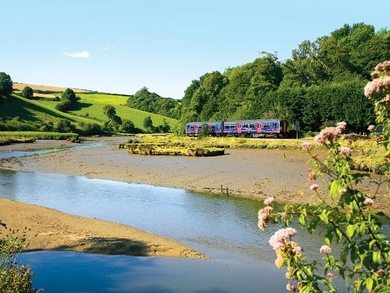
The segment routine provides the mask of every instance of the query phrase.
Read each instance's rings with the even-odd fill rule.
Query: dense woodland
[[[386,29],[376,31],[374,26],[361,23],[352,25],[345,25],[326,36],[321,37],[314,41],[304,41],[293,51],[290,59],[281,63],[275,55],[263,52],[260,57],[252,62],[239,66],[227,69],[222,73],[217,71],[206,73],[189,85],[185,92],[182,102],[181,120],[182,124],[191,121],[213,121],[235,119],[276,118],[286,119],[293,125],[295,121],[299,120],[303,131],[318,131],[321,127],[333,124],[338,121],[346,120],[350,131],[359,132],[366,131],[368,125],[374,122],[375,118],[372,102],[364,96],[363,89],[370,77],[370,73],[378,62],[390,59],[390,31]]]
[[[166,98],[162,97],[156,93],[150,91],[145,87],[136,92],[135,95],[129,97],[127,103],[130,107],[157,114],[177,119],[179,119],[181,114],[181,107],[180,109],[181,104],[177,100],[170,98]]]

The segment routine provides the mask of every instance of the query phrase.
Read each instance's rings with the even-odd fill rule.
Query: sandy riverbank
[[[195,258],[204,258],[201,254],[183,245],[176,241],[145,232],[123,225],[92,219],[69,215],[55,210],[5,199],[0,199],[0,219],[10,228],[14,230],[19,230],[20,236],[23,230],[27,232],[28,250],[69,250],[92,253],[115,254],[143,256],[188,257]],[[0,227],[1,237],[7,233],[6,229]]]

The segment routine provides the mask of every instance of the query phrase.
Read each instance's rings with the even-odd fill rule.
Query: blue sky
[[[215,70],[223,71],[227,68],[253,61],[262,51],[275,52],[282,61],[290,57],[291,50],[304,40],[313,40],[347,24],[362,22],[374,25],[376,29],[389,27],[390,0],[377,0],[372,4],[366,0],[344,1],[274,0],[270,1],[250,0],[111,0],[0,0],[0,70],[9,73],[14,81],[30,83],[82,88],[110,92],[132,94],[144,86],[161,95],[180,98],[192,80],[207,72]]]

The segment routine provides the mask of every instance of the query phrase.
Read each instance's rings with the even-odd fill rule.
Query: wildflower
[[[276,259],[275,260],[275,266],[278,268],[282,268],[284,263],[284,258],[279,254],[278,254]]]
[[[383,77],[377,78],[367,84],[364,89],[364,93],[368,98],[372,98],[375,94],[382,92],[387,88],[390,86],[390,76],[387,76]]]
[[[301,255],[302,253],[302,249],[299,245],[295,245],[297,246],[294,246],[293,251],[296,255]]]
[[[340,147],[340,154],[347,156],[349,156],[351,153],[351,149],[348,147]]]
[[[326,278],[331,279],[333,278],[334,274],[332,272],[328,272],[326,275]]]
[[[319,187],[319,185],[317,184],[313,184],[310,186],[310,190],[316,192]]]
[[[336,125],[336,128],[340,129],[341,132],[343,132],[347,129],[346,128],[347,123],[344,121],[340,122],[339,121]]]
[[[322,130],[321,131],[318,135],[314,137],[314,141],[319,144],[324,144],[328,141],[330,141],[338,137],[339,137],[343,130],[341,125],[338,127],[327,127]],[[345,122],[339,122],[343,125],[344,125]]]
[[[377,277],[381,277],[385,274],[385,270],[382,268],[380,269],[375,273]]]
[[[289,283],[287,283],[286,288],[288,291],[295,291],[295,286],[293,284]]]
[[[327,245],[322,245],[320,249],[320,253],[323,254],[327,254],[331,253],[331,248]]]
[[[302,149],[304,150],[308,150],[310,147],[310,143],[308,142],[303,142],[302,145]]]
[[[292,279],[292,276],[290,271],[288,271],[285,273],[285,277],[288,279]]]
[[[259,210],[258,215],[258,225],[259,229],[263,231],[266,227],[267,225],[268,219],[272,210],[272,207],[267,206],[262,209]]]
[[[264,200],[264,204],[267,205],[271,205],[274,200],[274,197],[271,196],[269,197]]]
[[[278,231],[274,233],[274,235],[270,238],[269,243],[273,248],[275,251],[284,247],[285,247],[286,241],[292,239],[290,238],[296,234],[296,230],[293,228],[288,227],[288,228],[278,230]]]
[[[364,204],[368,206],[372,206],[374,203],[374,201],[370,198],[365,198],[364,203]]]
[[[382,72],[386,71],[390,71],[390,61],[384,61],[384,62],[377,64],[375,68],[375,72],[381,73]]]
[[[375,126],[373,125],[369,125],[367,129],[368,131],[373,132],[375,130]]]

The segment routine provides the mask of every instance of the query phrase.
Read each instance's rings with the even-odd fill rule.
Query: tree
[[[136,133],[137,131],[137,130],[133,122],[129,120],[124,120],[120,128],[120,131],[126,133]]]
[[[67,111],[74,109],[79,99],[75,94],[73,90],[69,88],[67,88],[62,94],[61,96],[60,103],[56,105],[56,109],[66,112]]]
[[[153,123],[153,122],[150,116],[148,116],[144,119],[143,124],[143,125],[147,131],[152,132],[154,130]]]
[[[122,122],[121,118],[116,114],[116,112],[115,108],[111,105],[105,105],[103,109],[106,116],[108,117],[109,121],[108,121],[110,125],[112,125],[117,130],[122,123]]]
[[[7,74],[4,72],[0,72],[0,95],[6,96],[12,94],[13,87],[13,83],[11,77]]]
[[[31,87],[27,86],[25,86],[22,91],[22,95],[24,98],[31,99],[33,96],[33,89]]]

